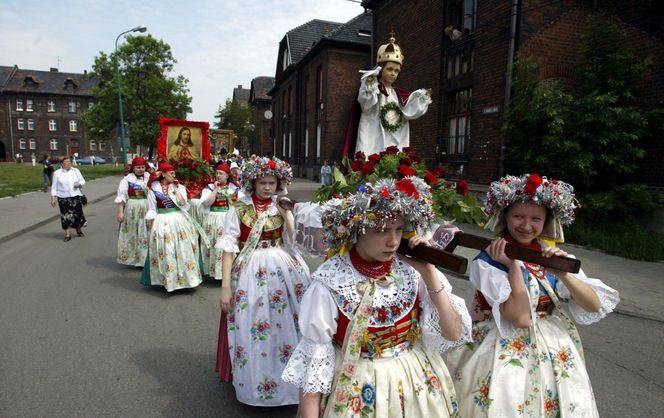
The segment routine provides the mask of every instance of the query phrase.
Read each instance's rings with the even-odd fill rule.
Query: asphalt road
[[[296,407],[272,409],[243,406],[235,400],[232,385],[220,383],[214,371],[219,315],[217,282],[207,280],[199,288],[167,294],[164,290],[143,288],[139,283],[140,270],[115,264],[117,224],[114,220],[115,209],[110,198],[85,208],[90,226],[84,229],[87,236],[64,243],[58,220],[1,244],[2,262],[0,285],[0,417],[293,417]],[[614,314],[598,324],[580,328],[601,417],[659,417],[664,409],[664,360],[661,355],[664,338],[664,323]],[[467,282],[451,279],[463,297],[470,293]],[[298,197],[297,190],[291,189],[291,194]]]

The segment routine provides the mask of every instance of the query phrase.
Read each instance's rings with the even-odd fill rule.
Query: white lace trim
[[[335,351],[332,343],[318,344],[306,338],[303,338],[291,356],[281,376],[284,381],[300,388],[306,393],[321,393],[325,394],[330,393],[334,374],[335,362]]]
[[[604,284],[601,280],[587,277],[582,270],[575,276],[583,282],[590,286],[595,292],[600,300],[601,306],[599,312],[589,312],[585,310],[580,306],[571,298],[571,294],[569,290],[562,281],[559,280],[556,290],[561,298],[569,299],[568,309],[575,322],[582,325],[589,325],[597,322],[613,311],[618,304],[620,300],[618,291]]]
[[[428,293],[424,292],[424,296],[421,296],[421,305],[422,309],[420,317],[420,324],[422,328],[422,339],[427,351],[442,353],[450,349],[471,341],[472,321],[464,300],[456,295],[452,294],[452,287],[443,274],[439,272],[439,276],[452,305],[453,309],[459,314],[461,322],[461,333],[459,339],[452,341],[443,338],[440,327],[440,318],[437,310]]]

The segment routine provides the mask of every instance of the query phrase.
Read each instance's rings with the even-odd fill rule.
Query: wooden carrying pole
[[[461,274],[465,274],[467,267],[467,259],[461,256],[456,255],[449,252],[437,249],[433,247],[422,245],[418,245],[411,249],[408,245],[408,240],[402,239],[399,247],[397,251],[401,254],[412,257],[455,272]]]
[[[541,255],[539,251],[517,245],[507,243],[505,249],[505,253],[508,257],[526,262],[535,264],[571,273],[579,273],[581,262],[577,259],[561,256],[552,256],[548,258]],[[487,248],[492,241],[487,238],[461,232],[457,232],[451,242],[445,250],[453,251],[456,246],[462,246],[479,250],[483,250]]]

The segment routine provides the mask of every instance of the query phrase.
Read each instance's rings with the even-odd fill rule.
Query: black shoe
[[[84,235],[84,234],[80,228],[81,227],[77,228],[76,229],[77,234],[79,237],[83,237]]]
[[[64,241],[65,242],[66,242],[70,241],[72,237],[70,236],[65,236]]]

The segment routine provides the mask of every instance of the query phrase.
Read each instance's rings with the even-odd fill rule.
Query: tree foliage
[[[254,107],[240,100],[232,100],[228,99],[223,107],[220,106],[215,116],[216,121],[215,126],[220,129],[228,129],[233,131],[240,143],[235,147],[247,149],[249,140],[252,136],[255,129],[254,118]]]
[[[532,58],[520,58],[515,66],[514,93],[503,134],[508,144],[507,166],[512,173],[538,172],[554,177],[572,180],[579,191],[606,190],[621,182],[625,175],[636,171],[638,162],[646,154],[639,144],[647,129],[647,115],[634,104],[634,88],[644,71],[645,66],[626,45],[624,33],[616,22],[604,15],[594,15],[588,19],[580,44],[581,57],[580,78],[572,87],[557,80],[537,80],[537,63]]]
[[[101,85],[93,91],[95,106],[83,115],[83,121],[92,135],[106,137],[117,128],[119,136],[119,115],[116,73],[116,62],[120,75],[124,118],[132,146],[140,145],[153,146],[160,134],[159,127],[159,116],[181,119],[185,119],[188,112],[191,112],[189,92],[187,85],[188,81],[183,75],[172,76],[175,60],[167,43],[148,36],[126,36],[126,42],[119,47],[117,51],[108,55],[102,52],[95,59],[92,74],[101,78]]]

